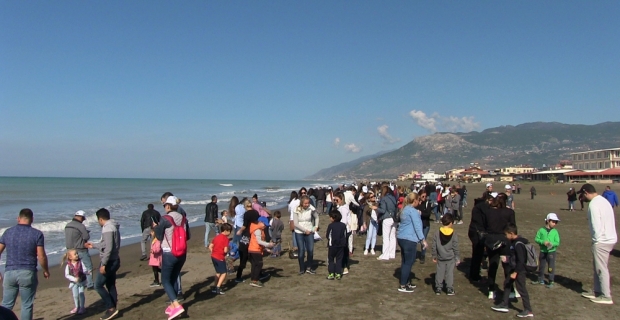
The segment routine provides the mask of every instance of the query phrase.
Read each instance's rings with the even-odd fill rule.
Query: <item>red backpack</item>
[[[169,221],[173,226],[172,244],[168,239],[166,236],[165,236],[169,246],[170,246],[171,252],[175,257],[179,257],[185,255],[187,251],[187,235],[185,227],[186,222],[186,218],[182,216],[182,220],[180,225],[176,225],[173,218],[168,215],[164,215],[166,216],[162,217]],[[164,230],[164,235],[166,235],[165,232]]]

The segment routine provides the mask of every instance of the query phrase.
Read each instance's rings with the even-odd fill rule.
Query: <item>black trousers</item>
[[[263,265],[263,254],[261,253],[249,253],[249,258],[251,265],[251,280],[254,281],[258,281],[260,277],[261,272]]]
[[[526,288],[526,282],[527,280],[525,272],[517,274],[516,279],[512,279],[508,276],[504,282],[504,286],[503,301],[505,305],[508,305],[510,299],[509,297],[514,283],[518,293],[520,294],[523,302],[524,309],[528,311],[533,311],[530,304],[529,295]]]
[[[159,283],[160,282],[159,279],[159,274],[161,271],[161,269],[160,268],[156,266],[152,266],[152,268],[154,276],[154,281]]]
[[[345,247],[328,247],[328,271],[331,275],[332,273],[336,274],[342,274],[343,270],[343,259],[345,251]]]
[[[469,273],[469,279],[473,281],[477,281],[481,279],[480,273],[481,271],[481,264],[484,258],[484,248],[485,250],[484,242],[478,240],[478,235],[474,231],[472,235],[470,231],[469,237],[472,243],[472,255]]]
[[[237,279],[241,279],[243,271],[245,268],[247,264],[248,258],[248,245],[244,244],[240,241],[238,250],[240,263],[238,268],[237,271],[236,277]]]
[[[349,254],[348,245],[349,239],[352,233],[353,232],[348,232],[346,238],[347,248],[346,246],[346,251],[343,255],[342,264],[342,268],[349,268]]]
[[[501,263],[500,260],[501,255],[507,255],[505,250],[498,249],[500,250],[487,250],[489,259],[488,274],[489,292],[495,291],[498,287],[496,284],[496,278],[497,272],[499,268],[500,263],[502,264],[504,270],[504,274],[505,278],[509,277],[508,271],[508,267],[506,263]]]

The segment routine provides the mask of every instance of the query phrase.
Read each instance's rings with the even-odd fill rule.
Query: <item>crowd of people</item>
[[[289,256],[298,259],[299,275],[316,274],[318,265],[314,260],[314,244],[321,239],[319,221],[325,215],[331,220],[323,235],[328,247],[327,280],[340,280],[351,271],[349,258],[354,254],[354,237],[365,237],[363,255],[374,255],[378,235],[382,235],[383,242],[382,251],[377,260],[395,260],[398,246],[401,260],[398,292],[413,293],[417,287],[411,282],[410,275],[420,247],[419,263],[425,263],[428,250],[436,267],[434,294],[454,295],[454,269],[462,262],[458,235],[452,226],[464,223],[463,211],[467,204],[467,190],[464,185],[412,184],[409,189],[386,183],[305,189],[291,192],[288,207],[293,244],[289,251]],[[510,297],[521,297],[524,307],[518,317],[533,317],[533,311],[526,286],[526,273],[535,271],[538,277],[531,285],[554,286],[556,252],[560,244],[560,236],[556,227],[560,220],[557,214],[550,212],[532,243],[518,234],[513,187],[507,184],[502,193],[495,192],[490,182],[481,197],[474,199],[467,236],[472,242],[472,255],[468,277],[471,282],[484,282],[488,287],[488,299],[495,299],[500,286],[495,283],[500,265],[504,274],[502,302],[491,307],[494,311],[507,312]],[[243,273],[249,260],[251,266],[249,286],[260,288],[269,275],[263,272],[263,256],[280,257],[283,227],[280,211],[271,212],[255,195],[251,199],[232,197],[226,210],[219,211],[215,195],[205,209],[205,226],[204,245],[209,250],[216,277],[212,292],[218,295],[226,294],[222,287],[228,274],[235,274],[235,282],[244,283]],[[95,213],[101,229],[101,240],[93,243],[84,225],[85,211],[77,211],[65,228],[67,251],[63,258],[64,274],[69,282],[75,306],[69,313],[84,314],[86,306],[84,291],[93,289],[98,293],[106,308],[100,319],[112,319],[118,314],[116,276],[121,264],[119,252],[121,244],[120,227],[104,207]],[[162,216],[150,203],[141,216],[142,235],[140,260],[148,260],[154,275],[153,287],[162,286],[170,302],[164,312],[170,320],[184,314],[181,274],[187,255],[187,242],[191,237],[186,211],[180,206],[181,200],[167,191],[160,198],[165,211]],[[44,277],[50,277],[42,232],[31,226],[35,216],[29,208],[19,212],[17,225],[7,229],[0,238],[0,255],[7,250],[5,274],[1,275],[4,291],[2,307],[13,309],[17,294],[21,294],[21,319],[32,319],[34,297],[37,285],[37,261],[43,270]],[[607,191],[600,197],[592,184],[585,184],[577,191],[569,190],[569,209],[573,210],[576,195],[581,194],[588,205],[594,265],[593,291],[581,295],[595,303],[612,304],[608,266],[609,255],[617,240],[613,208],[613,198]],[[100,254],[100,265],[95,269],[87,249],[97,249]],[[432,216],[441,225],[428,241]],[[532,266],[533,243],[539,247],[538,261]],[[481,268],[487,264],[487,278],[481,277]],[[239,262],[235,271],[233,264]]]

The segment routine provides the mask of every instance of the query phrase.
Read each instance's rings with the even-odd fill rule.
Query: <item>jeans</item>
[[[109,309],[116,308],[118,297],[116,286],[116,273],[120,267],[120,260],[115,260],[111,261],[108,261],[105,267],[105,274],[99,273],[96,279],[94,287],[97,292],[100,296],[104,303],[106,308]]]
[[[176,288],[178,281],[180,285],[179,278],[180,272],[186,260],[186,255],[176,257],[170,252],[163,252],[162,258],[162,262],[161,273],[162,284],[167,295],[170,301],[177,301],[178,288]]]
[[[237,235],[237,233],[241,227],[235,227],[234,230],[233,240],[232,241],[238,246],[240,241],[242,237],[243,236]]]
[[[314,240],[314,236],[312,233],[308,235],[297,233],[295,233],[295,237],[297,238],[297,242],[299,250],[298,253],[298,260],[299,264],[300,272],[305,272],[306,268],[313,269],[313,258]],[[305,254],[307,251],[307,261],[308,262],[304,263]]]
[[[21,312],[20,319],[27,320],[33,320],[33,304],[38,283],[37,271],[25,270],[11,270],[5,272],[3,283],[3,293],[2,306],[8,309],[12,310],[19,292],[21,301]]]
[[[439,207],[440,206],[436,205],[432,207],[433,212],[435,217],[435,222],[440,221],[440,218]]]
[[[141,243],[140,241],[141,247],[141,252],[142,256],[147,256],[148,252],[146,251],[150,249],[150,244],[149,240],[151,239],[150,230],[150,228],[147,228],[143,230],[142,234]]]
[[[325,201],[323,200],[317,200],[316,203],[317,203],[316,210],[318,214],[323,214],[324,204]]]
[[[327,210],[326,214],[329,214],[331,211],[333,204],[331,201],[326,201],[326,210]]]
[[[297,239],[294,231],[290,231],[292,232],[292,244],[293,248],[298,248]]]
[[[569,201],[569,210],[574,210],[574,205],[575,201]]]
[[[401,266],[400,285],[404,286],[408,284],[410,279],[410,274],[415,261],[416,253],[417,243],[409,240],[401,239],[397,239],[399,245],[401,249]]]
[[[205,222],[205,232],[204,241],[205,247],[208,247],[210,243],[208,240],[211,230],[214,230],[214,233],[216,237],[220,232],[219,228],[217,227],[215,223]]]
[[[85,302],[84,287],[82,284],[74,283],[72,287],[71,286],[75,307],[78,308],[85,308]]]
[[[550,252],[545,253],[540,251],[539,258],[539,265],[538,282],[544,282],[544,277],[545,271],[548,271],[549,275],[548,274],[549,282],[554,282],[555,267],[556,251]]]
[[[426,255],[427,248],[423,248],[423,246],[424,245],[420,244],[422,249],[421,248],[421,252],[420,259],[423,260],[425,259],[425,255]],[[423,229],[424,239],[428,239],[427,238],[430,228],[430,226],[424,226]],[[417,246],[416,247],[417,249]]]
[[[81,261],[87,274],[86,276],[87,282],[86,288],[92,288],[94,287],[93,276],[92,277],[93,266],[91,258],[88,249],[79,249],[81,250],[76,250]]]
[[[376,243],[377,234],[378,226],[377,221],[371,219],[367,231],[367,235],[366,239],[365,248],[367,250],[372,249],[374,250]]]

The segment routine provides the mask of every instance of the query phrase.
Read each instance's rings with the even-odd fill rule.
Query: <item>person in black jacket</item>
[[[316,205],[316,209],[318,214],[324,214],[324,209],[326,197],[326,192],[324,187],[319,187],[315,189]]]
[[[328,244],[328,270],[329,274],[327,278],[328,280],[341,279],[343,271],[343,258],[345,253],[345,249],[348,245],[347,236],[347,228],[345,224],[341,222],[342,216],[338,210],[333,210],[329,214],[331,223],[327,226],[326,237]]]
[[[218,211],[219,211],[217,203],[217,196],[213,195],[211,198],[211,202],[206,205],[205,212],[205,220],[204,218],[205,226],[205,230],[204,243],[206,248],[210,245],[208,238],[212,229],[216,237],[220,232],[219,227],[220,226],[216,225],[218,217]]]
[[[521,296],[523,302],[524,310],[517,315],[519,317],[533,317],[532,309],[526,287],[527,273],[526,267],[527,257],[527,250],[525,244],[529,244],[528,240],[519,236],[517,226],[510,222],[505,229],[505,235],[509,241],[510,251],[509,250],[508,276],[505,280],[504,285],[503,301],[491,308],[495,311],[507,313],[509,311],[508,307],[510,299],[511,288],[516,284],[516,290]]]
[[[141,244],[141,252],[142,254],[140,260],[143,261],[148,260],[150,252],[146,253],[146,249],[151,247],[149,242],[147,247],[147,241],[152,240],[150,232],[153,223],[158,224],[161,218],[160,213],[156,210],[154,208],[153,204],[148,204],[147,209],[142,213],[141,220],[142,237]]]
[[[430,217],[433,211],[432,204],[427,198],[427,193],[419,193],[421,201],[419,205],[415,208],[421,212],[421,218],[423,226],[423,231],[424,237],[426,240],[430,229]],[[425,262],[426,248],[420,244],[422,247],[420,257],[420,264],[424,264]],[[419,191],[424,192],[422,189]]]
[[[516,224],[514,211],[505,207],[505,193],[503,196],[494,192],[489,207],[483,210],[484,229],[487,234],[485,238],[485,244],[489,258],[488,276],[489,286],[489,299],[494,299],[497,286],[495,282],[501,256],[509,256],[509,249],[507,245],[508,241],[505,235],[504,230],[509,223]],[[505,277],[508,277],[508,268],[503,260],[502,262]]]
[[[469,273],[469,277],[470,281],[479,281],[482,279],[480,275],[481,268],[481,264],[484,258],[485,247],[484,242],[486,233],[484,225],[484,211],[488,209],[490,200],[493,200],[492,196],[484,199],[475,199],[475,204],[472,210],[470,223],[468,232],[468,236],[472,243],[472,256]]]

